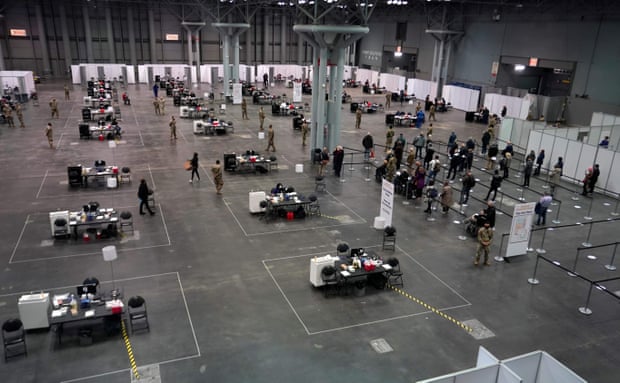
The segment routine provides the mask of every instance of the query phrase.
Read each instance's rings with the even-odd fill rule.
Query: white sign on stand
[[[234,83],[232,91],[234,92],[232,93],[233,99],[233,104],[238,105],[242,103],[242,84],[238,83]]]
[[[536,202],[533,202],[514,205],[514,210],[509,238],[506,251],[505,257],[509,257],[526,254],[531,233],[531,229]]]
[[[382,189],[380,209],[380,216],[385,219],[385,226],[392,226],[392,218],[394,199],[394,183],[390,182],[383,178]]]
[[[297,82],[294,82],[293,85],[293,102],[302,102],[302,90],[301,83]]]

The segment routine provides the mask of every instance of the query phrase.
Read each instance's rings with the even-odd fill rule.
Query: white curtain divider
[[[465,111],[475,111],[477,108],[479,95],[480,91],[452,85],[444,85],[442,93],[447,102],[452,104],[453,108]]]
[[[388,91],[396,93],[401,89],[404,89],[405,83],[406,78],[403,76],[385,73],[380,73],[380,83],[382,87],[385,87]]]
[[[375,84],[377,84],[379,79],[379,72],[367,69],[359,68],[357,70],[357,81],[360,81],[362,84],[368,81],[370,85]]]

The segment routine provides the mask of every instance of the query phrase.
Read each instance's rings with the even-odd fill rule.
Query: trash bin
[[[358,281],[354,283],[353,294],[355,296],[359,296],[357,297],[364,296],[366,293],[366,281]]]

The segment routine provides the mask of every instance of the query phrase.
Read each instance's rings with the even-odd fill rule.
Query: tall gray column
[[[245,36],[245,40],[246,58],[245,56],[246,61],[246,65],[251,65],[253,61],[252,39],[251,36],[252,36],[252,32],[255,28],[253,26],[246,31]],[[252,75],[254,76],[254,72]]]
[[[116,63],[115,49],[115,45],[113,29],[112,20],[112,16],[110,7],[109,6],[105,8],[106,29],[108,44],[108,58],[111,63]]]
[[[137,64],[136,43],[135,32],[133,11],[131,6],[127,5],[127,24],[128,34],[127,32],[129,46],[130,58],[130,62],[133,67],[134,65],[134,71],[135,71]]]
[[[0,70],[4,71],[5,69],[4,50],[4,40],[0,40]]]
[[[339,48],[334,51],[332,57],[336,54],[336,61],[337,65],[334,67],[330,67],[330,89],[331,93],[329,98],[331,102],[329,105],[329,121],[341,121],[343,81],[344,73],[345,53],[345,49]],[[329,147],[332,151],[338,143],[339,144],[340,129],[329,129],[328,143],[332,146]]]
[[[43,68],[43,74],[48,75],[52,73],[47,42],[47,38],[41,5],[38,3],[35,7],[36,16],[39,38]]]
[[[223,37],[223,52],[222,57],[224,77],[223,80],[224,96],[230,96],[231,94],[229,85],[230,73],[230,62],[229,58],[230,46],[230,36],[226,34]]]
[[[188,59],[188,65],[192,66],[193,64],[193,46],[192,39],[193,33],[192,31],[188,29],[187,32],[187,39]]]
[[[287,19],[286,15],[282,15],[281,19],[280,46],[280,62],[285,65],[288,61],[287,48],[287,41],[286,37],[288,29],[286,23],[287,25]]]
[[[89,10],[88,5],[82,5],[82,9],[84,28],[84,37],[86,46],[86,50],[87,58],[88,63],[94,63],[94,58],[92,42],[92,36],[90,23]]]
[[[149,36],[150,56],[150,60],[153,64],[157,62],[157,57],[156,40],[155,29],[154,12],[152,8],[148,8],[148,20]]]
[[[201,72],[200,71],[201,60],[200,47],[200,30],[196,30],[194,34],[195,38],[195,55],[194,53],[197,70],[197,73]]]
[[[238,23],[213,23],[212,26],[218,30],[223,41],[222,55],[224,75],[224,91],[226,96],[231,96],[231,91],[228,85],[231,77],[235,83],[240,79],[239,72],[239,52],[240,48],[239,41],[239,35],[250,28],[250,24]],[[233,47],[233,68],[231,73],[230,66],[230,46],[232,41]]]
[[[304,51],[304,45],[305,45],[303,36],[301,34],[297,34],[297,65],[303,65]]]
[[[235,33],[233,36],[233,66],[232,77],[233,83],[238,83],[241,77],[239,72],[240,58],[240,48],[239,37],[240,33]]]
[[[64,55],[65,71],[69,71],[72,63],[72,57],[70,44],[70,38],[67,25],[66,9],[63,2],[59,2],[59,10],[61,25],[61,30],[63,45]]]
[[[267,64],[268,63],[270,58],[272,58],[268,55],[269,47],[269,41],[270,43],[269,35],[269,31],[271,30],[269,22],[270,19],[269,14],[265,14],[263,20],[263,61],[262,59],[263,64]]]

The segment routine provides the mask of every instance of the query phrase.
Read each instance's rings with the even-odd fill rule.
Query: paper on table
[[[340,272],[342,276],[347,277],[351,275],[348,271],[344,270]]]
[[[392,267],[388,264],[382,264],[382,267],[386,270],[390,270]]]
[[[89,310],[84,313],[85,318],[86,317],[93,317],[95,314],[95,310]]]

